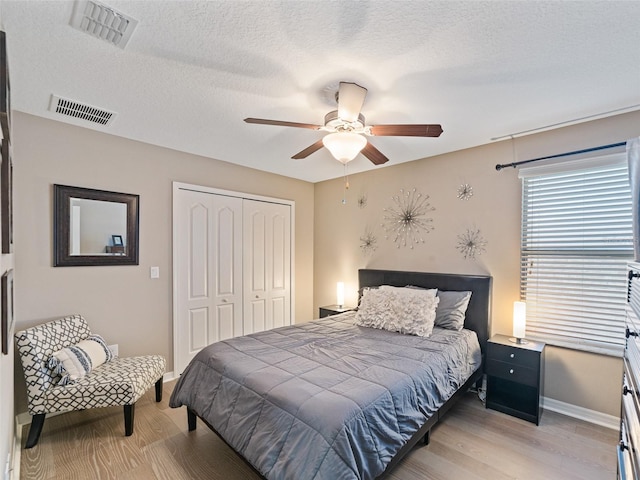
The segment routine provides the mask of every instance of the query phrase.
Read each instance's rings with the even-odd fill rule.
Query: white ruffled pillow
[[[60,375],[60,379],[57,385],[68,385],[83,377],[93,369],[106,362],[111,361],[114,357],[113,353],[108,347],[103,338],[99,335],[92,335],[73,346],[67,347],[53,353],[49,360],[48,365],[55,375]]]
[[[370,289],[367,294],[363,296],[355,321],[356,325],[375,328],[426,337],[431,335],[435,319],[435,313],[439,300],[436,296],[437,290],[420,290],[401,287],[382,286],[377,289]]]
[[[377,288],[382,290],[404,292],[409,289],[410,290],[419,290],[423,296],[424,295],[432,297],[436,297],[439,289],[430,289],[408,285],[404,287],[399,287],[387,285],[382,285]]]

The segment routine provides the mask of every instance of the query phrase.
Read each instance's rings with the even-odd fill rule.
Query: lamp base
[[[510,341],[513,343],[520,344],[527,344],[529,343],[526,339],[522,338],[510,337],[509,340]]]

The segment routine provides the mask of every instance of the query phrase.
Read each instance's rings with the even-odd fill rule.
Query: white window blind
[[[561,165],[523,169],[520,173],[523,183],[521,263],[521,299],[527,303],[527,337],[542,340],[550,344],[618,356],[623,352],[625,340],[624,333],[627,284],[625,264],[633,258],[632,210],[626,158],[621,154],[578,162],[565,162]]]

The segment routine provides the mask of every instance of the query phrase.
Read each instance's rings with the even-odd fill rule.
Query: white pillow
[[[48,365],[55,375],[61,375],[58,385],[65,385],[70,384],[83,377],[93,369],[113,359],[113,354],[102,337],[98,335],[92,335],[73,346],[67,347],[53,353],[49,360]]]
[[[407,290],[419,290],[423,296],[424,295],[430,296],[435,298],[437,295],[438,289],[430,289],[408,285],[404,287],[398,287],[387,285],[381,285],[379,289],[392,291],[396,291],[403,292]]]
[[[383,329],[408,334],[427,337],[431,335],[434,324],[436,307],[439,301],[436,295],[436,290],[420,290],[401,287],[382,286],[377,289],[371,289],[362,299],[360,307],[356,315],[355,324],[362,326]]]

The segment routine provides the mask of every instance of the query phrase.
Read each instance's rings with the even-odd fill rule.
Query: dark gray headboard
[[[465,328],[476,331],[478,336],[482,351],[484,352],[490,333],[491,305],[491,296],[492,276],[483,276],[414,272],[386,270],[359,269],[359,282],[360,288],[377,286],[381,285],[402,286],[410,285],[427,288],[434,288],[447,291],[471,291],[472,293],[465,319]]]

